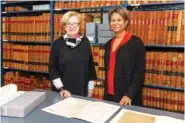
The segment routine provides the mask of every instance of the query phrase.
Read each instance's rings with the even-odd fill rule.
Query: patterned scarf
[[[69,35],[65,34],[63,37],[66,42],[66,45],[72,48],[74,48],[78,46],[81,42],[82,36],[79,35],[78,34],[76,38],[71,38],[67,36]]]

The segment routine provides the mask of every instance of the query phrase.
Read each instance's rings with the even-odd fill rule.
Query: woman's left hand
[[[123,96],[121,100],[120,101],[120,105],[131,105],[131,99],[127,96]]]

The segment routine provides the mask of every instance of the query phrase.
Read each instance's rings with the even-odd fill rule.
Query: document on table
[[[50,113],[66,117],[71,118],[75,118],[80,119],[94,123],[103,123],[109,119],[120,107],[115,105],[113,105],[98,101],[93,101],[81,99],[70,97],[72,98],[67,98],[55,104],[50,106],[43,109],[42,110]]]
[[[123,109],[108,123],[184,123],[184,121],[179,119],[174,118],[166,116],[162,116],[152,115],[145,113],[138,112],[124,109]]]

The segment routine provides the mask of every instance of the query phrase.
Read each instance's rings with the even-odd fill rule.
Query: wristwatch
[[[64,87],[61,87],[57,90],[60,92],[64,90]]]

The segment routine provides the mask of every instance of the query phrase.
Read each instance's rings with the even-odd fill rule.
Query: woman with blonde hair
[[[106,72],[105,93],[105,97],[104,97],[106,100],[118,102],[122,105],[142,105],[142,87],[144,82],[145,60],[145,48],[140,38],[136,36],[131,34],[127,31],[127,27],[128,27],[130,23],[130,19],[128,15],[128,11],[126,9],[122,8],[115,8],[109,12],[109,23],[110,27],[115,34],[114,38],[108,41],[105,46],[105,57],[104,57]]]
[[[85,37],[80,36],[79,32],[81,20],[81,15],[78,13],[73,11],[69,11],[62,16],[62,22],[64,25],[65,30],[66,34],[55,41],[53,42],[50,55],[49,66],[49,74],[52,81],[57,90],[59,91],[62,97],[71,97],[71,93],[72,94],[83,96],[87,96],[92,97],[94,86],[94,80],[96,80],[96,76],[92,54],[91,47],[88,39]]]

